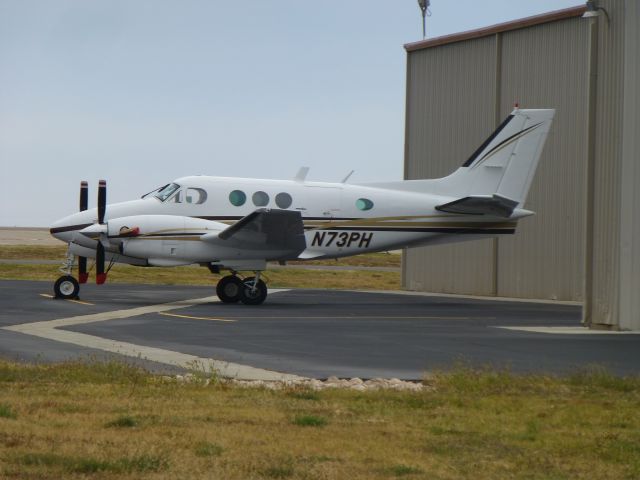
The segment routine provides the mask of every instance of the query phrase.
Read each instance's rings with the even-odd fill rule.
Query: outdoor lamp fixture
[[[600,11],[604,12],[607,19],[607,24],[611,21],[608,13],[606,9],[597,5],[595,0],[587,0],[586,5],[586,10],[582,17],[583,18],[592,18],[600,16]]]
[[[420,8],[422,13],[423,25],[423,39],[426,38],[426,16],[430,16],[429,5],[430,7],[430,0],[418,0],[418,4]]]

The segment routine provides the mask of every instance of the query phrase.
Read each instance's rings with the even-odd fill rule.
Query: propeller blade
[[[98,197],[98,223],[103,225],[104,220],[106,205],[106,180],[99,180]]]
[[[96,284],[100,285],[106,282],[107,275],[105,272],[105,251],[104,247],[99,240],[97,244],[96,259]]]
[[[86,283],[88,279],[87,266],[87,258],[85,257],[80,256],[79,258],[78,256],[79,276],[79,283],[82,284]]]
[[[86,181],[82,181],[81,183],[80,190],[79,211],[83,211],[87,210],[88,206],[88,182]]]

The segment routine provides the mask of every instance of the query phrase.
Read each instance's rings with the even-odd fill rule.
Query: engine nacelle
[[[107,223],[107,232],[109,244],[117,248],[124,255],[140,258],[151,259],[166,259],[175,264],[180,258],[186,258],[187,250],[186,243],[199,242],[202,235],[223,230],[227,225],[206,220],[182,216],[160,215],[140,215],[110,219]]]

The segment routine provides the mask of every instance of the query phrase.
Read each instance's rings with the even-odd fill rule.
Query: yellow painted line
[[[84,305],[94,305],[94,303],[87,302],[78,300],[70,299],[66,299],[66,301],[67,301]],[[42,297],[53,299],[55,297],[54,296],[49,294],[45,294],[41,293],[42,294],[38,294]]]
[[[193,316],[177,314],[165,312],[158,312],[159,315],[169,316],[174,317],[191,319],[202,320],[216,321],[227,322],[235,322],[236,320],[218,318]]]
[[[67,301],[84,305],[94,305],[94,303],[87,302],[78,300],[71,299],[67,299]]]

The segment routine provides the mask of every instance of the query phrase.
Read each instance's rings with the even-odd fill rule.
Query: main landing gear
[[[267,286],[260,278],[260,272],[257,271],[255,277],[249,277],[241,279],[234,274],[223,277],[218,283],[216,287],[216,292],[221,301],[225,303],[234,303],[241,302],[247,305],[258,305],[263,303],[267,296]]]

